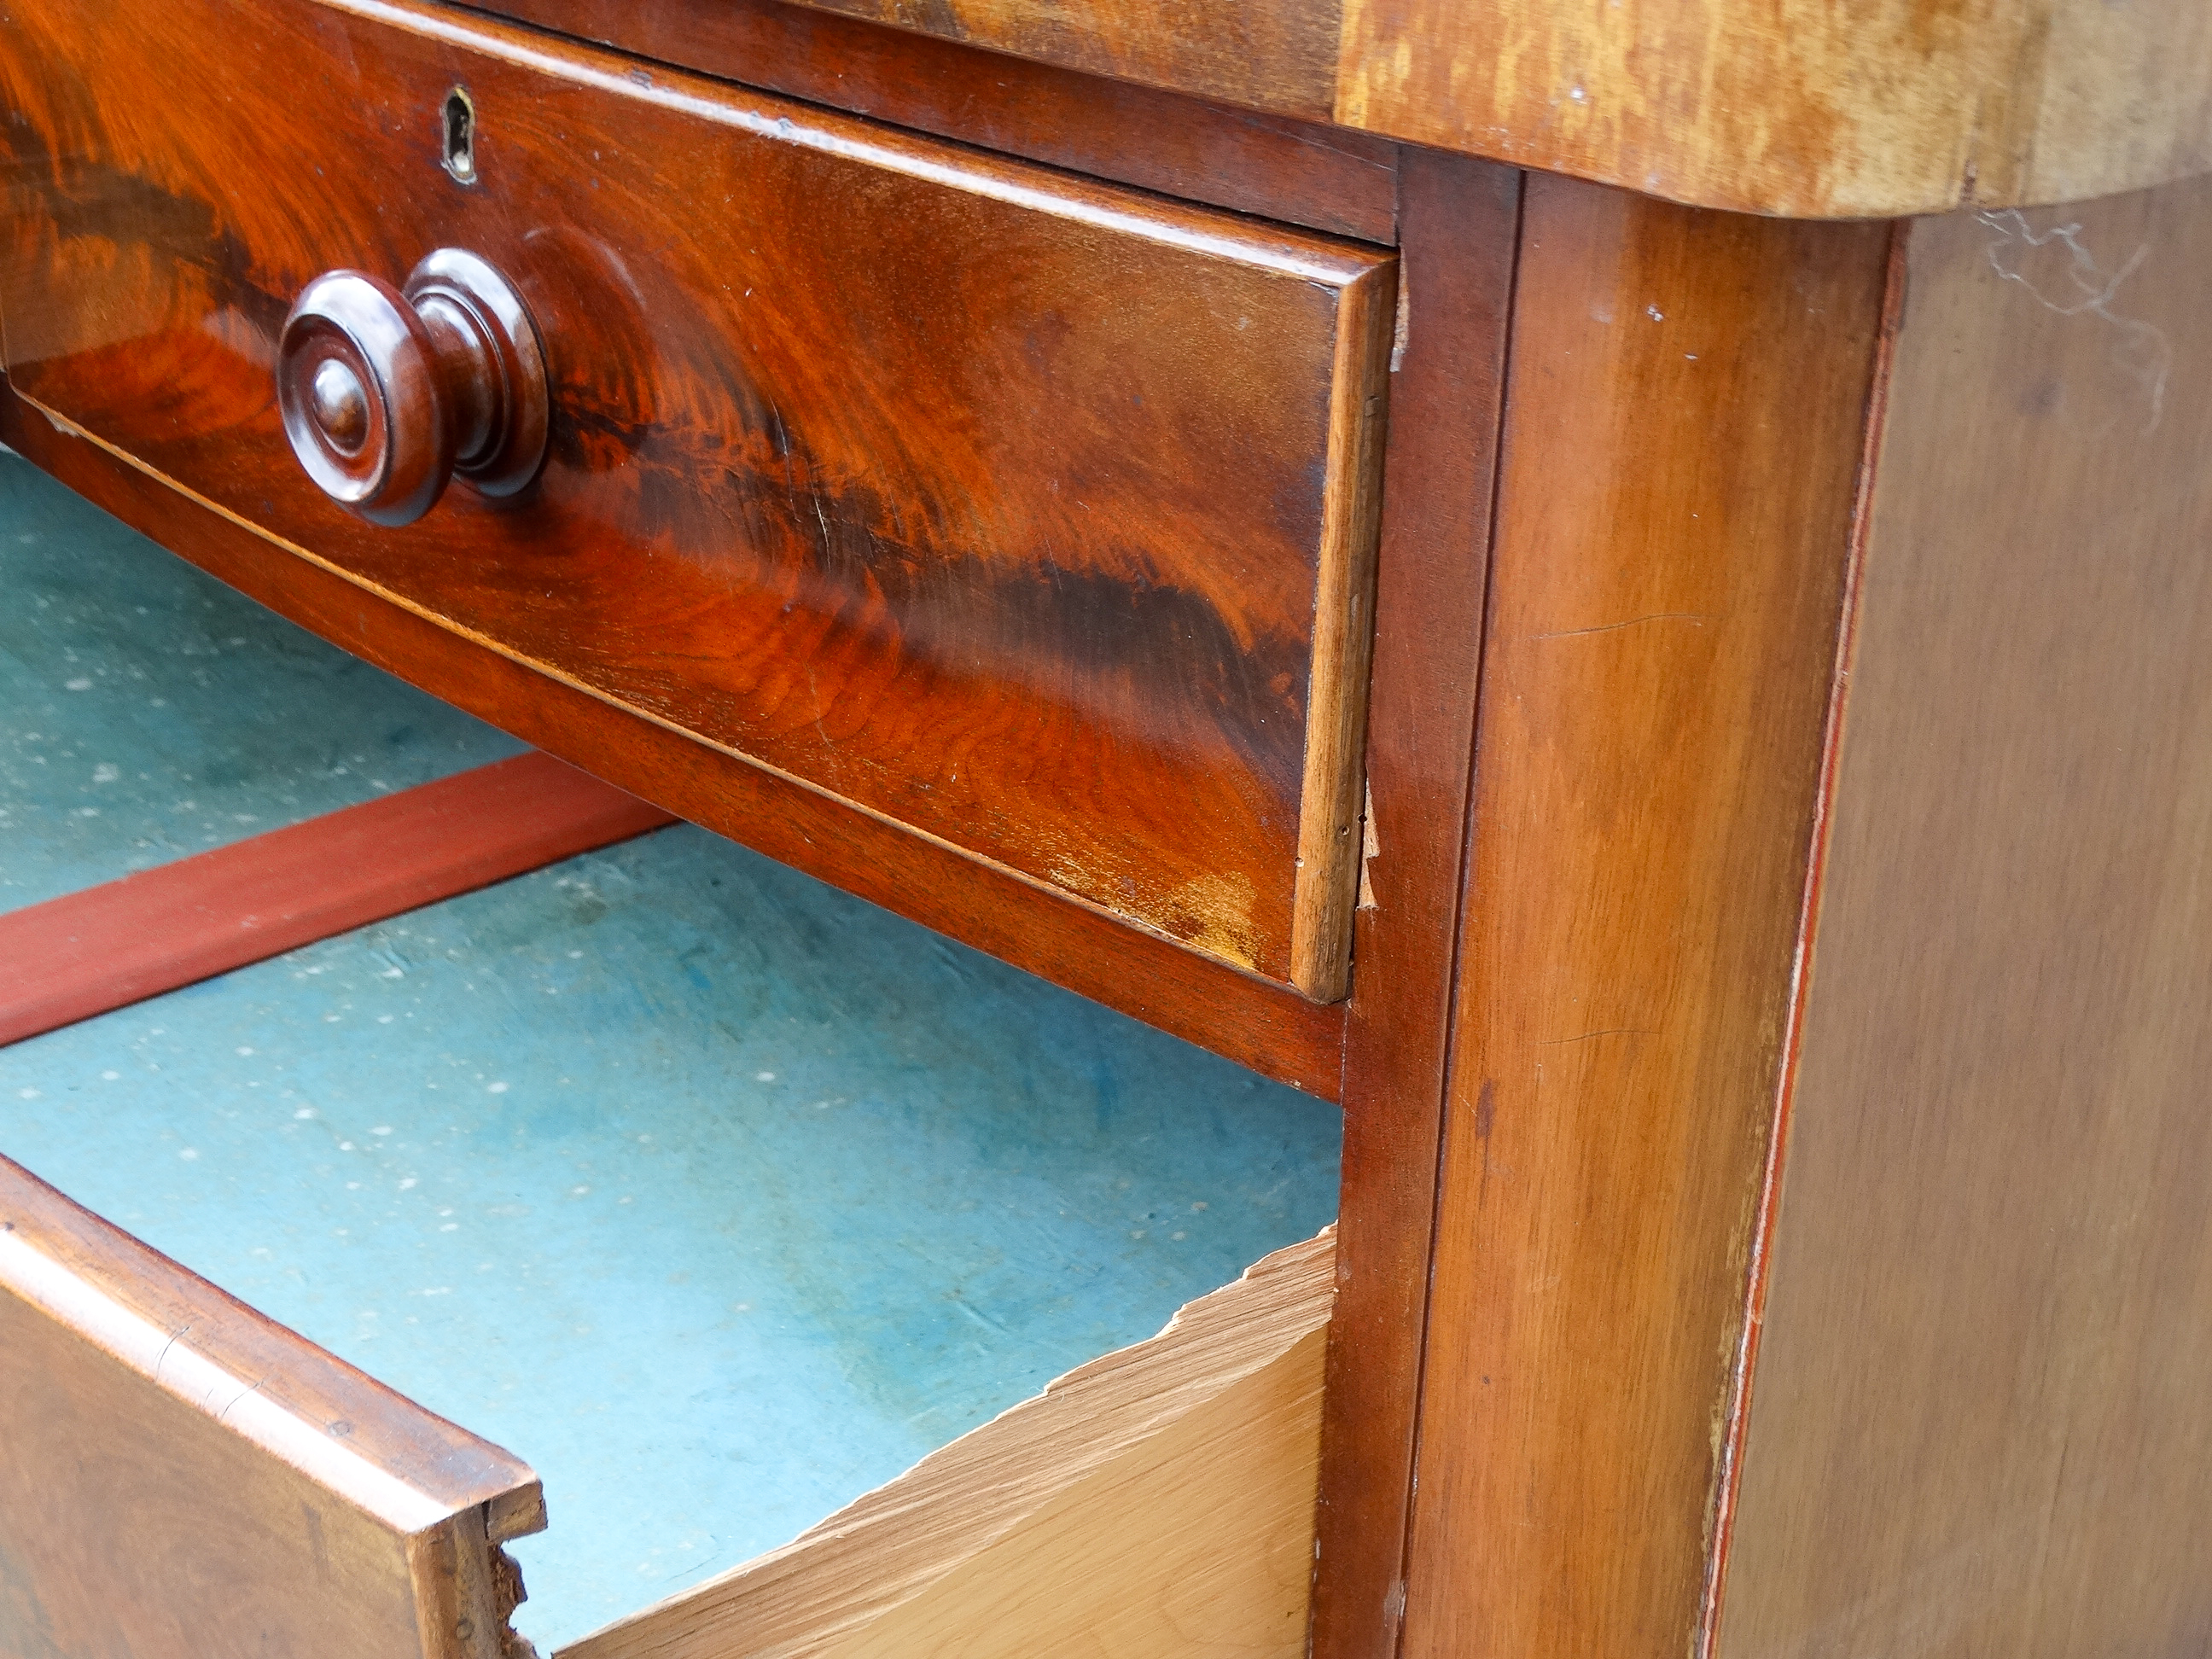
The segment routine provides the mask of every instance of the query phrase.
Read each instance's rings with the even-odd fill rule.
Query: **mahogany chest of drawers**
[[[1993,18],[1923,52],[1813,18],[1691,26],[1670,5],[1589,27],[1555,4],[1265,5],[1204,15],[1152,4],[361,0],[10,0],[0,9],[7,444],[183,557],[340,647],[669,812],[1342,1109],[1339,1229],[990,1431],[1039,1470],[1141,1453],[1152,1486],[1064,1483],[1040,1542],[921,1585],[887,1557],[824,1546],[789,1570],[927,1611],[914,1626],[648,1618],[624,1653],[986,1652],[1275,1652],[1319,1656],[2180,1653],[2212,1630],[2209,1139],[2205,719],[2212,689],[2212,133],[2187,17],[2048,4],[2034,68]],[[268,1551],[337,1551],[368,1613],[313,1638],[370,1654],[496,1655],[511,1595],[495,1546],[538,1520],[529,1468],[227,1303],[197,1405],[161,1357],[217,1292],[30,1182],[9,1195],[13,1367],[0,1431],[34,1437],[106,1363],[155,1389],[164,1426],[116,1425],[118,1459],[190,1441],[240,1481],[228,1514],[341,1516],[352,1542],[274,1523]],[[1311,1582],[1270,1583],[1261,1628],[1093,1625],[1080,1597],[1170,1490],[1205,1514],[1145,1583],[1195,1583],[1312,1496]],[[954,1441],[945,1484],[878,1500],[975,1527],[985,1476]],[[254,1652],[218,1606],[167,1590],[175,1653]],[[299,1437],[333,1389],[394,1413],[343,1447]],[[127,1598],[112,1565],[56,1544],[40,1580]],[[1033,1580],[1061,1624],[1006,1613]]]

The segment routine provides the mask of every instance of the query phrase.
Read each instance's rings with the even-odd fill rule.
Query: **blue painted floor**
[[[0,912],[519,752],[523,745],[317,639],[175,558],[6,452],[0,452]]]
[[[1057,1374],[1156,1330],[1180,1304],[1334,1216],[1340,1125],[1337,1112],[714,837],[685,826],[571,862],[0,1051],[0,1150],[213,1280],[441,1413],[533,1462],[545,1480],[552,1529],[514,1550],[530,1582],[517,1625],[548,1650],[774,1546]],[[75,830],[40,786],[55,775],[0,772],[3,861],[59,868]],[[83,755],[107,752],[109,722],[128,699],[40,696],[35,713],[0,692],[0,745],[27,719]],[[137,635],[79,627],[76,667],[97,686],[159,666]],[[239,809],[273,821],[286,793],[309,787],[273,763],[238,786]],[[228,725],[188,729],[167,763],[198,774],[192,731],[216,750],[242,739]],[[359,667],[333,676],[359,688],[349,707],[413,696]],[[19,496],[0,496],[0,548],[10,545]],[[138,575],[105,590],[135,607]]]

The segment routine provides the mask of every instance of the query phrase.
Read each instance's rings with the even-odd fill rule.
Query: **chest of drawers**
[[[2167,1651],[2203,1629],[2203,1440],[2191,1401],[2212,1370],[2202,1168],[2201,714],[2212,657],[2196,571],[2208,531],[2203,98],[2179,15],[2152,74],[2151,14],[2060,3],[1917,40],[1812,16],[1693,28],[1668,7],[1593,24],[1553,5],[1282,6],[1205,19],[1154,6],[514,1],[487,9],[295,0],[106,11],[17,0],[0,17],[9,150],[5,441],[44,470],[307,629],[659,807],[1342,1109],[1309,1614],[1319,1656],[1650,1654]],[[119,1304],[159,1272],[109,1239]],[[455,1504],[526,1516],[515,1480]],[[473,1605],[499,1606],[489,1523]],[[1000,1606],[971,1579],[945,1580],[944,1605]],[[720,1625],[683,1651],[750,1651]],[[410,1605],[444,1607],[425,1555]]]

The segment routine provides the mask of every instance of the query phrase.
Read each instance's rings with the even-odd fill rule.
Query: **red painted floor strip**
[[[532,751],[0,915],[0,1045],[12,1042],[672,823],[670,815],[544,754]]]

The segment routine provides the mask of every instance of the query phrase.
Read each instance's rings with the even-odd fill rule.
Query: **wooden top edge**
[[[756,87],[655,63],[649,70],[629,56],[477,14],[449,14],[406,0],[319,0],[333,9],[482,52],[556,78],[667,106],[712,122],[1056,216],[1173,244],[1195,253],[1274,270],[1284,276],[1334,286],[1354,283],[1395,261],[1395,250],[1358,239],[1171,198],[786,97]]]
[[[1819,0],[1649,0],[1635,7],[1573,5],[1564,0],[1277,0],[1188,15],[1154,0],[798,0],[794,3],[1054,65],[1609,185],[1688,204],[1790,218],[1872,218],[2089,200],[2212,170],[2212,9],[2198,0],[1992,0],[1969,22],[1952,0],[1880,0],[1844,11]],[[1315,70],[1334,51],[1334,85]]]
[[[557,1653],[555,1659],[707,1659],[741,1639],[745,1652],[763,1655],[807,1652],[922,1592],[940,1576],[1126,1453],[1328,1325],[1335,1290],[1335,1227],[1269,1255],[1231,1284],[1182,1306],[1157,1335],[1079,1366],[780,1547],[602,1629]]]
[[[422,1408],[101,1219],[14,1163],[0,1156],[0,1287],[72,1329],[83,1340],[401,1532],[420,1533],[472,1506],[492,1505],[505,1537],[543,1528],[543,1502],[535,1473],[511,1455]]]

